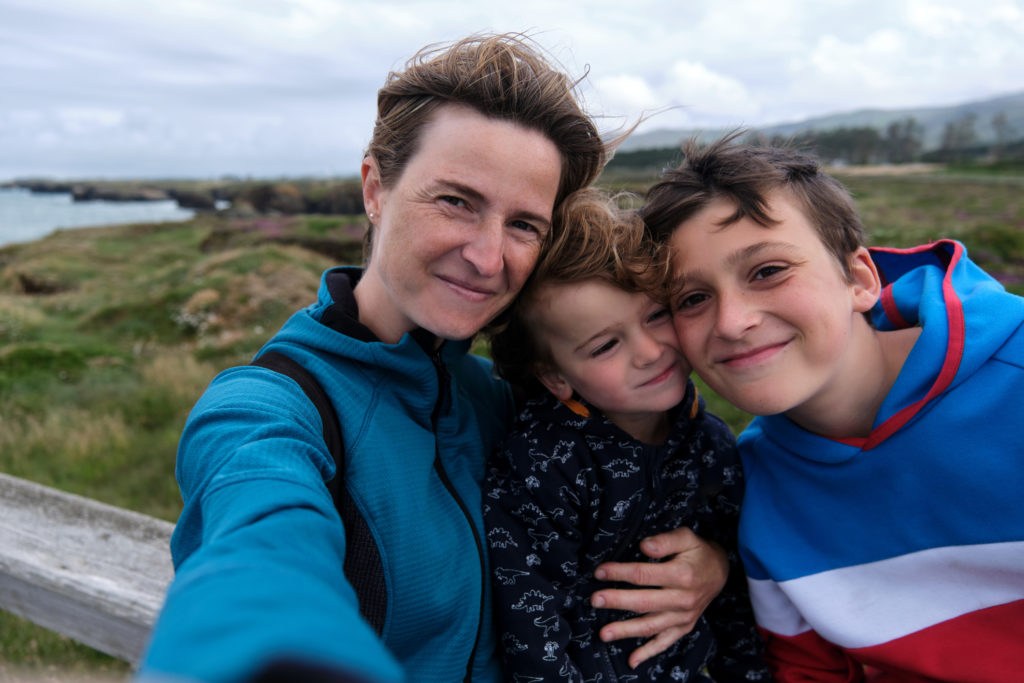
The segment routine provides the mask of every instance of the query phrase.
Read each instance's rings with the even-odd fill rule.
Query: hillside
[[[624,152],[645,149],[661,149],[678,146],[680,142],[695,136],[705,140],[712,140],[735,128],[746,127],[770,137],[776,135],[788,138],[811,131],[828,131],[843,128],[874,127],[883,133],[889,124],[913,117],[923,128],[922,151],[927,152],[939,148],[946,125],[972,114],[976,116],[975,129],[978,144],[992,144],[998,137],[992,121],[997,114],[1004,113],[1012,139],[1024,136],[1024,91],[994,98],[974,101],[949,106],[899,109],[861,109],[793,122],[786,122],[765,126],[746,126],[742,120],[737,120],[734,126],[719,128],[662,129],[632,135],[619,149]]]

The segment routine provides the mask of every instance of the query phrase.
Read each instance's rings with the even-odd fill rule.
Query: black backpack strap
[[[367,523],[344,483],[345,461],[344,444],[337,415],[329,398],[322,386],[308,370],[292,358],[279,352],[267,351],[252,361],[252,365],[263,367],[289,377],[297,383],[317,409],[322,420],[324,441],[336,464],[336,475],[326,484],[344,525],[346,536],[346,554],[343,566],[344,573],[356,592],[361,613],[380,635],[383,631],[387,608],[387,593],[379,550]]]

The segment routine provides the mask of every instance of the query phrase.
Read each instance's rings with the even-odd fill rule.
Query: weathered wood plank
[[[173,573],[168,546],[173,524],[0,473],[0,607],[40,625],[131,663],[137,663]]]

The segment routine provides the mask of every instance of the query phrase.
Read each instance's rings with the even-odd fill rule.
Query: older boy
[[[684,162],[650,190],[644,218],[658,240],[672,246],[677,289],[672,304],[681,348],[699,376],[728,401],[758,416],[739,439],[747,481],[740,530],[740,545],[770,662],[777,680],[898,680],[1009,681],[1024,671],[1024,451],[1024,427],[1018,402],[1024,387],[1024,299],[1010,294],[969,260],[963,245],[947,240],[910,250],[865,249],[861,224],[848,193],[810,157],[792,151],[741,146],[727,138],[701,150],[690,144]]]

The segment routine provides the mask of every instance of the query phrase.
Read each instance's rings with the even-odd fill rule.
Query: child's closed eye
[[[608,353],[616,347],[618,340],[612,339],[603,343],[599,346],[590,352],[591,357],[597,357]]]
[[[649,315],[648,320],[649,323],[656,323],[660,321],[669,319],[671,313],[667,307],[660,307]]]

